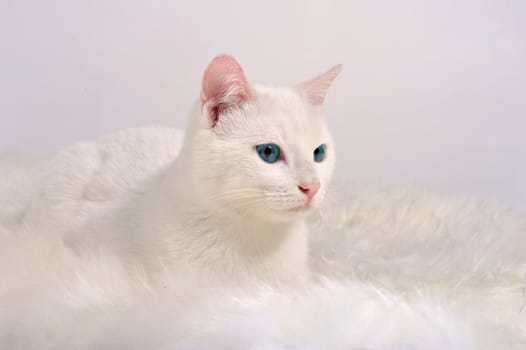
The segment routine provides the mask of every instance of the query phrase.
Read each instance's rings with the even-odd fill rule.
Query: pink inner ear
[[[311,103],[315,105],[320,105],[323,103],[329,89],[331,85],[334,80],[342,70],[342,66],[343,65],[339,64],[330,69],[330,70],[315,78],[302,84],[301,88],[309,101]]]
[[[201,108],[206,108],[208,113],[211,127],[215,127],[220,115],[232,109],[241,107],[245,103],[250,100],[254,99],[255,95],[245,75],[241,66],[232,56],[226,55],[220,55],[213,59],[205,71],[202,83],[201,100]]]

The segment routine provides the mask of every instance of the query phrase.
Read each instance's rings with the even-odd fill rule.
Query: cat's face
[[[273,221],[284,221],[296,219],[321,202],[327,189],[334,168],[334,147],[321,110],[321,102],[330,83],[336,74],[329,75],[330,82],[322,86],[325,91],[315,90],[312,96],[306,95],[307,85],[291,88],[253,87],[248,84],[236,62],[230,56],[221,56],[213,61],[205,74],[203,85],[201,120],[196,127],[192,136],[192,173],[200,187],[200,192],[216,210],[226,210],[250,217]],[[215,69],[220,69],[219,76],[207,77],[211,70],[216,73]],[[233,78],[227,74],[233,67],[237,75]],[[206,87],[215,84],[215,95]],[[222,67],[212,67],[217,59]],[[206,80],[214,78],[224,79],[219,82]]]

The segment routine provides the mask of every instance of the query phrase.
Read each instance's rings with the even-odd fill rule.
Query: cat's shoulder
[[[180,130],[172,128],[157,126],[149,126],[128,129],[108,134],[93,142],[75,144],[65,149],[54,158],[51,165],[52,176],[60,178],[65,182],[77,186],[81,189],[85,200],[102,201],[134,191],[151,176],[167,166],[175,160],[182,145],[184,133]]]
[[[38,178],[38,185],[29,196],[25,218],[30,221],[59,223],[61,227],[76,227],[91,217],[118,207],[131,200],[134,196],[143,192],[146,185],[163,169],[169,166],[176,158],[182,144],[183,132],[179,130],[165,127],[142,127],[120,131],[106,135],[96,141],[78,143],[65,148],[40,166],[40,171],[33,175]]]

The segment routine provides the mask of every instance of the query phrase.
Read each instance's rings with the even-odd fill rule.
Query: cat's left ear
[[[310,103],[314,105],[321,106],[324,101],[328,91],[332,83],[342,70],[342,65],[338,64],[326,72],[306,82],[299,84],[297,87],[300,91]]]
[[[244,104],[255,99],[255,93],[247,79],[241,66],[232,56],[223,54],[216,57],[212,60],[206,69],[203,77],[201,95],[200,99],[202,112],[205,114],[208,120],[208,125],[213,128],[223,114],[234,109],[242,108]]]

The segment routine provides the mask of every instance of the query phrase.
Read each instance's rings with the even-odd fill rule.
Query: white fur
[[[184,141],[181,132],[164,128],[133,129],[110,135],[97,142],[74,145],[47,162],[13,165],[12,160],[2,157],[0,224],[0,349],[423,349],[523,349],[526,345],[526,317],[524,293],[526,286],[526,223],[498,207],[478,200],[413,190],[391,190],[333,197],[305,224],[302,212],[283,212],[303,200],[298,181],[317,179],[323,184],[314,205],[319,207],[333,168],[333,147],[319,108],[306,104],[296,89],[256,87],[257,102],[230,112],[212,129],[206,127],[197,108]],[[253,147],[263,142],[277,142],[286,153],[287,163],[268,164],[259,159]],[[320,143],[328,144],[327,161],[313,165],[312,152]],[[310,261],[307,254],[307,227],[311,228]]]

